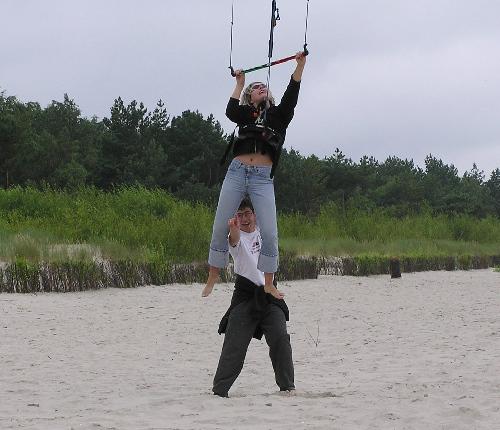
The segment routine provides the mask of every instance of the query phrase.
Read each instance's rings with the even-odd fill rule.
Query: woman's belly
[[[234,157],[243,163],[248,165],[263,166],[271,166],[272,162],[271,158],[268,154],[254,153],[249,154],[242,154]]]

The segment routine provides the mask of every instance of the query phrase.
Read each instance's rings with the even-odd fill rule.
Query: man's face
[[[241,230],[247,233],[251,233],[255,231],[256,223],[256,218],[254,212],[249,208],[243,208],[237,211],[236,215],[240,224],[240,230]]]

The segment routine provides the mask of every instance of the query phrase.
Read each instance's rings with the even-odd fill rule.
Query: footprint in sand
[[[293,390],[295,391],[287,392],[277,392],[277,394],[283,396],[288,397],[299,397],[312,399],[319,398],[327,398],[342,397],[334,393],[329,391],[325,392],[313,392],[297,390]]]

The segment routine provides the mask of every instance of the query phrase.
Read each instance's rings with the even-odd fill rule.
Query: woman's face
[[[268,90],[265,84],[260,82],[257,82],[252,84],[250,94],[250,100],[251,104],[257,105],[264,101],[267,98]]]

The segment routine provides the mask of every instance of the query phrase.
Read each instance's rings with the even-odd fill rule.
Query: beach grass
[[[10,264],[21,283],[21,290],[35,279],[35,267],[40,280],[47,273],[60,273],[62,267],[73,274],[80,273],[83,284],[96,281],[97,285],[110,281],[101,274],[103,270],[116,275],[112,285],[133,286],[145,282],[185,281],[202,280],[206,271],[205,267],[215,208],[179,200],[163,190],[134,187],[123,187],[107,192],[90,187],[68,192],[44,188],[18,187],[0,191],[0,264]],[[388,272],[389,260],[397,257],[405,271],[470,269],[500,264],[500,219],[490,217],[479,219],[464,215],[452,216],[423,212],[403,217],[395,217],[385,210],[365,211],[341,208],[331,203],[314,216],[299,214],[280,214],[278,218],[282,279],[311,276],[326,271],[358,275]],[[78,289],[82,287],[69,275],[66,284]],[[52,279],[63,279],[58,274]],[[175,271],[177,278],[171,278]]]
[[[0,259],[8,261],[21,257],[34,261],[56,261],[79,258],[78,253],[97,255],[103,259],[145,261],[167,261],[173,263],[187,263],[206,260],[215,208],[181,201],[161,189],[151,190],[140,187],[122,187],[108,193],[94,188],[83,188],[72,192],[18,187],[0,191]],[[500,219],[492,217],[478,219],[463,215],[454,216],[436,215],[426,212],[400,218],[390,216],[382,210],[367,212],[353,209],[344,211],[332,204],[324,206],[316,216],[297,214],[281,214],[279,218],[280,246],[283,251],[302,255],[337,256],[377,255],[382,256],[425,256],[500,255]]]
[[[402,256],[427,256],[492,255],[500,255],[500,243],[483,243],[468,241],[456,241],[440,239],[435,240],[429,239],[404,239],[388,241],[375,240],[371,241],[358,241],[346,238],[342,239],[299,239],[286,237],[280,239],[280,244],[285,249],[301,255],[312,256],[356,256],[367,255],[387,257]]]
[[[0,191],[0,231],[0,259],[9,260],[22,256],[35,261],[50,259],[49,249],[57,248],[61,250],[86,244],[98,250],[102,258],[113,259],[152,260],[161,259],[173,262],[203,261],[208,247],[213,215],[207,206],[193,205],[176,199],[166,192],[135,187],[124,187],[108,193],[92,188],[86,188],[68,193],[46,189],[41,191],[31,188],[15,188]]]

